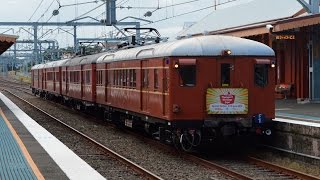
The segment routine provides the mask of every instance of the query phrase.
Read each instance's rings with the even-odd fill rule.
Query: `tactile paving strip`
[[[24,156],[19,146],[11,132],[2,116],[0,114],[0,179],[18,179],[31,180],[35,180],[37,179],[35,175]]]

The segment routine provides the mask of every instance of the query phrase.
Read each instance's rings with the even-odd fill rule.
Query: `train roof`
[[[231,50],[233,56],[275,56],[274,51],[268,46],[259,42],[254,41],[246,39],[236,37],[219,35],[210,35],[208,36],[204,36],[194,37],[187,39],[178,40],[164,43],[156,44],[145,46],[124,50],[118,51],[114,53],[105,54],[98,59],[96,63],[101,63],[124,60],[149,58],[158,57],[183,56],[221,56],[222,50]]]
[[[63,59],[63,60],[48,62],[50,63],[46,63],[44,68],[47,68],[60,67],[64,65],[68,62],[69,59]]]
[[[106,54],[107,53],[99,53],[97,54],[85,56],[76,57],[69,60],[65,65],[68,66],[72,66],[86,64],[91,64],[96,63],[97,59],[102,56]]]
[[[46,65],[44,64],[36,64],[38,65],[34,65],[31,69],[32,70],[37,69],[41,69]]]
[[[30,69],[32,70],[37,69],[48,68],[59,67],[64,65],[69,59],[62,59],[64,60],[53,61],[43,64],[39,64],[35,65]]]
[[[53,67],[66,66],[72,66],[85,64],[102,63],[106,63],[116,61],[162,57],[183,56],[181,57],[192,56],[221,56],[222,51],[227,50],[231,50],[232,53],[231,56],[275,56],[274,52],[271,48],[266,45],[259,42],[241,38],[229,36],[219,35],[210,35],[208,36],[204,36],[194,37],[187,39],[178,40],[170,42],[148,45],[134,48],[130,49],[122,50],[112,53],[106,53],[106,52],[93,55],[83,56],[58,61],[50,62],[45,64],[41,64],[33,66],[32,69],[49,68]]]

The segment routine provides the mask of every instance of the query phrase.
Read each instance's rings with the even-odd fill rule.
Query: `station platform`
[[[0,179],[24,179],[28,180],[57,179],[61,180],[66,179],[106,179],[102,176],[66,146],[40,125],[25,113],[17,106],[0,92]]]
[[[280,100],[276,100],[276,119],[284,119],[300,121],[304,122],[308,122],[314,124],[320,124],[320,103],[310,103],[300,104],[294,99],[284,99]]]

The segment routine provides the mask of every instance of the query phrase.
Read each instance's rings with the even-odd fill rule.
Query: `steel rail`
[[[4,89],[4,90],[12,95],[17,98],[33,107],[39,111],[43,113],[49,117],[55,120],[66,127],[85,138],[94,144],[98,146],[104,150],[105,152],[119,161],[130,167],[131,169],[145,177],[145,178],[155,180],[163,180],[160,177],[147,170],[135,163],[124,157],[100,143],[95,140],[87,135],[81,132],[67,124],[38,107],[32,104],[26,100],[22,98],[17,95],[6,89]]]
[[[237,179],[246,180],[254,180],[254,178],[252,178],[237,172],[227,168],[220,165],[206,160],[193,155],[184,153],[183,156],[185,158],[197,163],[207,168],[217,170],[220,172],[224,173],[226,175],[233,177]]]
[[[274,164],[268,162],[252,157],[248,157],[248,161],[260,166],[265,167],[266,167],[275,171],[278,172],[284,173],[291,176],[306,180],[320,180],[320,177],[317,177],[300,172],[290,169]]]

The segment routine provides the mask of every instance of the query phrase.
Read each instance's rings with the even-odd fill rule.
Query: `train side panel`
[[[68,67],[67,75],[68,79],[67,84],[67,90],[66,92],[67,96],[80,100],[79,99],[81,100],[82,96],[82,88],[81,84],[82,80],[81,71],[81,67],[79,64],[78,66]]]
[[[116,62],[108,64],[107,67],[108,67],[106,75],[108,76],[106,91],[107,96],[105,100],[104,104],[123,109],[126,109],[130,111],[141,112],[141,88],[140,84],[141,80],[140,61],[125,61],[123,62]],[[133,77],[135,73],[135,78]]]

